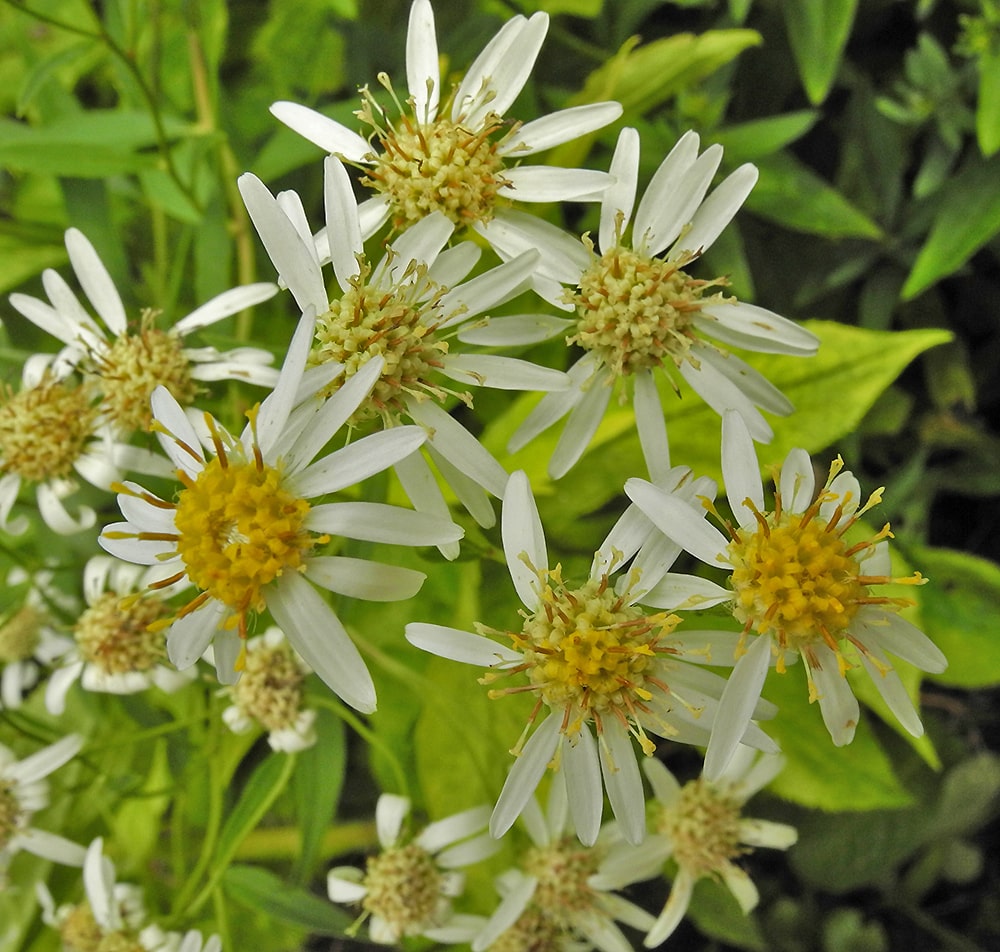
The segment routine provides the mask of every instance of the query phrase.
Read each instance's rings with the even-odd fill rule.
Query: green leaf
[[[300,888],[291,886],[268,870],[250,865],[234,865],[227,870],[223,878],[224,890],[232,899],[251,909],[263,911],[274,919],[304,928],[319,935],[344,937],[353,919],[331,903]]]
[[[789,667],[785,675],[770,672],[763,695],[778,705],[779,711],[775,719],[760,723],[764,730],[778,742],[787,760],[785,768],[769,788],[779,796],[802,805],[827,811],[869,811],[907,806],[913,802],[912,796],[900,783],[889,760],[870,730],[863,715],[851,744],[835,748],[823,723],[818,704],[810,704],[803,665],[799,663]],[[851,816],[848,823],[853,823],[857,817]]]
[[[1000,638],[997,630],[996,613],[1000,598],[1000,568],[994,563],[967,553],[932,547],[907,545],[906,552],[910,560],[930,581],[919,590],[923,629],[947,657],[949,665],[945,672],[926,676],[939,683],[967,688],[991,687],[1000,684]]]
[[[935,834],[943,836],[961,836],[974,832],[995,814],[1000,790],[1000,756],[990,751],[984,751],[956,765],[944,778],[933,824]]]
[[[827,182],[787,152],[763,157],[758,164],[760,176],[756,186],[746,201],[745,207],[763,217],[796,231],[836,238],[855,237],[877,240],[883,236],[880,227]]]
[[[254,771],[244,788],[238,800],[229,813],[222,828],[214,857],[212,879],[217,881],[242,841],[259,823],[288,782],[296,762],[296,755],[271,753]]]
[[[712,139],[723,147],[729,160],[752,161],[768,156],[800,138],[814,125],[819,116],[816,110],[801,110],[795,112],[748,121],[713,132]]]
[[[755,917],[744,914],[730,891],[721,883],[708,878],[702,878],[697,881],[688,910],[687,915],[704,935],[730,946],[755,952],[766,952],[768,945]]]
[[[515,5],[527,15],[537,11],[543,11],[553,15],[564,13],[577,17],[594,18],[600,14],[604,6],[604,0],[515,0]],[[508,16],[504,5],[500,4],[500,9]]]
[[[903,300],[910,300],[941,279],[955,272],[980,248],[1000,231],[1000,154],[986,160],[973,155],[958,173],[938,191],[939,205],[928,237],[920,251],[901,292]]]
[[[979,81],[976,115],[976,131],[978,143],[983,154],[988,157],[1000,150],[1000,49],[984,51],[978,61]]]
[[[67,259],[67,253],[62,244],[30,243],[19,236],[0,231],[0,293],[4,293],[17,287],[46,268],[61,266]]]
[[[299,755],[299,765],[293,776],[292,783],[301,838],[301,844],[295,866],[298,882],[307,882],[314,871],[325,832],[334,817],[345,778],[346,764],[346,736],[343,722],[325,709],[318,709],[316,723],[317,743]]]
[[[804,88],[811,103],[817,106],[824,101],[835,79],[843,52],[854,20],[858,0],[804,0],[781,4],[790,43]]]

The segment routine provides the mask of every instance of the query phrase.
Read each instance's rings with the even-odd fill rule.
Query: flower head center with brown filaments
[[[17,474],[26,480],[36,482],[69,476],[82,453],[87,440],[92,436],[97,413],[84,389],[56,379],[47,374],[34,386],[15,393],[6,388],[0,395],[0,472]]]
[[[519,666],[487,674],[482,680],[485,684],[521,671],[528,673],[528,686],[493,690],[490,697],[530,690],[539,698],[532,720],[543,702],[551,709],[564,711],[562,731],[572,737],[590,720],[601,733],[605,718],[613,717],[634,734],[648,755],[655,749],[640,723],[641,716],[653,716],[648,704],[657,692],[665,701],[670,689],[658,676],[658,660],[677,652],[661,643],[673,630],[681,619],[664,611],[650,615],[628,602],[627,594],[617,594],[606,576],[588,580],[583,586],[570,590],[562,580],[560,567],[538,571],[541,606],[526,618],[521,633],[507,632],[524,659]],[[494,632],[479,626],[483,634]]]
[[[169,610],[156,595],[122,597],[114,592],[104,592],[81,615],[73,631],[82,659],[109,675],[115,675],[147,671],[166,659],[165,635],[155,622],[169,614]]]
[[[152,418],[150,398],[157,386],[165,386],[181,406],[193,404],[199,390],[191,375],[191,364],[178,335],[160,330],[154,326],[156,311],[144,310],[138,331],[117,337],[106,351],[92,356],[96,375],[99,379],[103,399],[102,407],[108,419],[124,432],[147,430]]]
[[[721,292],[709,294],[710,288],[726,286],[726,279],[702,280],[691,277],[684,269],[697,255],[685,254],[673,259],[653,258],[618,244],[593,261],[582,275],[576,290],[567,291],[565,299],[575,307],[577,316],[576,332],[566,341],[591,352],[618,377],[657,367],[680,366],[685,360],[698,367],[697,358],[690,353],[694,342],[693,319],[704,304],[727,300]],[[584,241],[593,253],[593,243],[585,236]]]
[[[717,875],[746,850],[739,845],[740,833],[741,805],[733,798],[723,793],[701,778],[683,785],[676,802],[669,807],[660,807],[655,823],[657,831],[669,838],[678,865],[696,879],[703,876]]]
[[[439,325],[455,315],[440,314],[439,302],[448,289],[433,285],[427,278],[427,266],[412,261],[392,287],[384,289],[367,285],[371,270],[364,257],[359,256],[360,273],[351,280],[351,287],[318,318],[310,361],[314,365],[330,362],[342,363],[345,369],[339,381],[347,380],[375,356],[384,359],[384,368],[370,395],[353,416],[352,422],[358,423],[379,417],[389,426],[399,422],[407,398],[444,400],[452,392],[432,380],[448,350],[448,344],[439,334]],[[467,403],[472,403],[468,394],[456,394]]]
[[[866,651],[847,631],[861,608],[867,605],[900,607],[911,604],[910,600],[871,595],[870,587],[892,583],[921,584],[925,581],[918,573],[906,578],[864,575],[861,560],[871,554],[878,543],[892,534],[888,524],[871,538],[851,544],[844,536],[864,513],[882,500],[882,488],[872,494],[865,505],[855,510],[855,501],[839,495],[829,488],[844,462],[839,458],[832,464],[826,485],[802,514],[783,511],[780,494],[776,492],[775,511],[762,513],[753,507],[758,526],[756,531],[731,527],[733,538],[726,551],[732,568],[733,614],[744,626],[744,632],[773,636],[779,648],[779,670],[784,670],[781,655],[784,650],[803,651],[808,657],[814,645],[825,644],[836,653],[843,674],[848,665],[840,647],[845,637],[861,651]],[[824,503],[838,502],[831,512],[824,510]]]
[[[362,901],[363,908],[368,912],[381,918],[402,935],[415,934],[437,924],[442,910],[442,875],[428,852],[416,844],[412,843],[406,846],[390,848],[368,860],[364,882],[367,893]]]
[[[400,115],[398,121],[393,121],[367,88],[362,90],[362,108],[355,114],[372,129],[381,149],[367,157],[371,162],[362,183],[384,194],[390,206],[393,225],[398,231],[438,210],[456,224],[486,223],[492,219],[501,188],[510,183],[503,175],[505,166],[498,147],[517,129],[517,124],[505,124],[501,117],[493,113],[487,114],[474,129],[440,115],[421,122],[413,113],[412,99],[408,110],[399,102],[385,73],[380,73],[378,79],[394,99]]]
[[[24,812],[20,801],[14,791],[14,782],[0,778],[0,853],[6,848],[19,830],[23,822]]]
[[[596,873],[601,857],[597,849],[582,847],[575,837],[566,837],[544,846],[530,848],[522,864],[524,871],[538,880],[532,901],[550,920],[562,929],[571,929],[581,914],[593,909],[595,892],[588,884],[589,877]]]
[[[269,731],[280,731],[293,727],[301,711],[305,674],[290,645],[282,642],[276,645],[259,644],[246,652],[243,671],[239,680],[231,688],[232,701],[245,715],[255,720]]]

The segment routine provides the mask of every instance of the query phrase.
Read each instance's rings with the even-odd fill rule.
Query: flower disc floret
[[[696,879],[703,876],[718,875],[747,850],[739,845],[740,835],[741,803],[736,799],[719,790],[701,777],[684,785],[675,803],[669,807],[660,807],[656,823],[657,831],[666,836],[673,846],[673,854],[679,866]]]
[[[523,869],[539,881],[531,900],[552,922],[562,929],[572,929],[579,915],[590,910],[594,904],[594,891],[588,884],[589,877],[596,873],[601,859],[600,851],[583,847],[575,837],[564,837],[544,846],[536,846],[529,850],[523,862]]]
[[[47,375],[37,385],[16,393],[7,390],[0,408],[0,472],[17,474],[24,479],[37,482],[69,476],[82,453],[86,442],[92,435],[97,412],[84,390]]]
[[[300,715],[305,674],[290,645],[284,642],[273,646],[264,645],[246,653],[242,675],[232,688],[233,701],[245,714],[258,722],[269,731],[280,731],[294,727]]]
[[[22,806],[15,792],[13,782],[0,779],[0,853],[6,848],[20,828],[23,821],[23,811]]]
[[[126,431],[146,430],[151,421],[150,397],[157,386],[164,385],[181,405],[192,405],[199,390],[191,375],[191,360],[184,352],[181,337],[158,329],[151,325],[156,312],[144,311],[140,329],[135,333],[117,337],[106,351],[95,356],[102,391],[104,412],[115,425]]]
[[[310,357],[312,364],[331,362],[341,363],[346,368],[339,382],[346,381],[376,355],[385,360],[384,368],[370,395],[355,414],[356,421],[382,416],[389,423],[398,422],[407,395],[430,396],[442,401],[448,393],[429,378],[442,364],[442,358],[448,351],[448,342],[434,338],[437,325],[433,312],[446,289],[438,288],[428,301],[418,299],[427,288],[426,266],[412,263],[394,287],[386,289],[369,286],[370,265],[363,261],[360,273],[351,280],[351,286],[316,322],[316,341]]]
[[[367,912],[382,919],[401,935],[415,934],[434,925],[440,913],[442,890],[442,875],[430,853],[414,842],[405,846],[387,849],[378,855],[369,858],[363,883],[367,891],[362,903]]]
[[[543,582],[540,608],[526,619],[521,634],[514,636],[515,646],[524,652],[524,667],[534,688],[550,708],[567,708],[567,726],[570,732],[579,728],[582,719],[592,719],[599,724],[606,715],[634,718],[636,710],[653,697],[650,688],[663,687],[650,672],[658,653],[671,651],[658,645],[660,639],[672,631],[680,619],[666,613],[649,615],[629,603],[626,595],[616,593],[606,576],[589,579],[581,588],[569,589],[564,585],[559,566],[542,573]]]
[[[521,915],[512,926],[504,931],[488,948],[488,952],[552,952],[561,948],[566,936],[565,930],[560,927],[536,905],[530,905]]]
[[[500,116],[490,112],[480,121],[477,129],[471,129],[442,115],[433,121],[422,123],[400,107],[400,120],[394,125],[366,88],[363,107],[356,115],[373,129],[381,150],[371,157],[372,165],[362,183],[386,195],[394,227],[401,229],[435,211],[440,211],[456,224],[485,223],[492,219],[500,189],[510,183],[504,176],[504,161],[498,150],[500,145],[516,128],[505,124]],[[388,79],[383,73],[378,79],[392,92]]]
[[[95,666],[106,675],[113,675],[147,671],[166,660],[165,639],[161,628],[155,624],[169,613],[163,601],[154,595],[124,598],[111,591],[102,593],[81,615],[74,629],[74,634],[82,660]]]
[[[283,488],[281,471],[257,459],[248,462],[238,450],[209,460],[194,480],[179,470],[185,488],[179,493],[174,520],[177,534],[177,549],[192,583],[245,618],[247,611],[263,611],[265,604],[261,589],[287,571],[304,571],[305,561],[317,539],[303,527],[310,508],[308,502]]]
[[[567,293],[567,301],[574,305],[578,318],[576,333],[567,341],[594,353],[600,362],[619,376],[672,364],[679,367],[685,360],[697,366],[697,359],[690,351],[696,339],[692,321],[703,305],[726,300],[721,292],[706,295],[710,288],[725,285],[725,279],[703,280],[690,277],[682,268],[694,256],[685,256],[672,260],[653,258],[617,244],[597,259],[582,273],[577,289]]]

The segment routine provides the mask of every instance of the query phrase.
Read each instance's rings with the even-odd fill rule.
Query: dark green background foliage
[[[851,748],[834,750],[798,684],[770,683],[765,694],[783,708],[775,730],[791,764],[757,812],[799,824],[802,839],[786,858],[756,854],[749,861],[764,898],[759,912],[744,920],[723,889],[703,882],[675,948],[847,952],[899,949],[990,949],[1000,943],[1000,850],[996,821],[1000,771],[1000,506],[1000,2],[869,0],[440,0],[434,5],[446,74],[462,71],[505,17],[543,7],[554,16],[545,49],[515,114],[530,117],[575,103],[615,97],[626,107],[619,124],[550,155],[551,163],[605,168],[621,124],[642,132],[642,185],[686,128],[725,145],[724,172],[747,160],[758,164],[761,180],[736,221],[706,256],[706,268],[730,275],[735,293],[792,318],[814,320],[824,346],[806,372],[784,358],[754,360],[799,408],[760,455],[769,465],[800,444],[822,461],[839,451],[867,488],[888,486],[878,518],[891,519],[903,561],[930,577],[914,617],[950,656],[949,671],[922,684],[926,740],[910,743],[868,712]],[[133,310],[152,305],[177,316],[235,283],[273,276],[235,192],[235,176],[251,169],[273,189],[296,188],[317,223],[322,218],[320,151],[280,125],[266,110],[275,99],[299,100],[353,126],[358,88],[384,69],[403,87],[406,0],[108,0],[34,0],[0,8],[0,291],[38,293],[43,267],[67,268],[62,233],[70,223],[87,231]],[[509,747],[522,720],[473,692],[451,729],[398,671],[399,632],[416,608],[359,605],[347,621],[375,632],[379,664],[399,677],[371,726],[377,743],[370,761],[334,717],[325,727],[334,757],[286,789],[282,763],[270,757],[240,774],[220,840],[225,857],[213,882],[232,903],[230,928],[271,935],[261,948],[290,948],[304,936],[337,936],[344,916],[308,894],[334,856],[352,847],[350,817],[371,811],[373,783],[394,790],[391,756],[416,780],[412,795],[433,816],[468,806],[441,771],[442,756],[491,795],[495,782],[462,732],[481,731]],[[530,471],[547,528],[569,566],[583,561],[620,510],[620,461],[642,463],[624,411],[604,428],[586,466],[559,485],[544,480],[545,445],[501,462]],[[445,625],[502,617],[511,600],[476,562],[435,564],[418,610]],[[716,474],[719,423],[691,401],[670,413],[676,461]],[[250,339],[281,354],[295,317],[284,296],[203,337],[217,346]],[[305,852],[294,864],[243,841],[272,807],[278,820],[301,828]],[[48,344],[4,304],[3,379],[15,383],[25,355]],[[476,403],[485,442],[498,452],[530,402],[484,397]],[[592,207],[548,208],[549,218],[579,232],[597,225]],[[423,674],[454,694],[464,673],[435,660]],[[339,815],[347,834],[331,846],[322,836],[344,783]],[[25,924],[24,949],[53,941]],[[150,766],[117,765],[141,780]],[[878,712],[878,700],[859,683],[858,694]],[[151,828],[150,814],[136,811],[136,828]],[[0,921],[15,914],[0,895]],[[455,606],[453,592],[480,592]],[[175,744],[154,757],[182,756]]]

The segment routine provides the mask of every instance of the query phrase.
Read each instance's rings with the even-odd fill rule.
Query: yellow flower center
[[[832,463],[826,484],[804,513],[783,512],[780,493],[776,492],[775,511],[761,513],[753,507],[758,526],[755,532],[736,528],[726,553],[733,570],[731,581],[734,594],[733,615],[744,625],[744,632],[773,636],[779,649],[777,671],[784,672],[783,650],[802,651],[811,664],[812,647],[823,642],[836,653],[841,674],[850,666],[840,648],[845,637],[861,651],[867,651],[847,630],[863,605],[907,606],[911,600],[871,595],[870,586],[889,584],[924,584],[919,572],[905,578],[863,575],[861,560],[870,555],[878,542],[892,535],[888,524],[871,538],[849,545],[843,537],[864,513],[882,500],[882,488],[871,495],[866,504],[845,518],[844,509],[853,510],[856,501],[840,496],[829,487],[844,463],[839,457]],[[824,503],[838,503],[824,518],[821,513]],[[810,677],[811,697],[816,693]]]
[[[147,671],[166,658],[165,638],[161,627],[153,624],[168,614],[168,609],[156,595],[124,598],[113,592],[105,592],[82,613],[74,629],[74,634],[82,659],[109,675]]]
[[[593,262],[580,278],[578,290],[567,292],[567,301],[575,306],[578,317],[576,332],[568,341],[594,353],[601,363],[620,376],[673,363],[678,367],[686,359],[697,367],[697,360],[689,353],[695,338],[691,320],[706,302],[724,300],[721,292],[705,297],[709,288],[726,285],[725,279],[701,280],[690,277],[683,268],[694,256],[683,256],[675,260],[652,258],[617,245]],[[593,252],[592,242],[585,240]]]
[[[21,804],[14,791],[14,782],[0,779],[0,853],[5,849],[19,829],[23,819],[23,812]]]
[[[282,487],[282,472],[257,458],[247,462],[238,446],[227,455],[223,452],[209,461],[195,479],[179,474],[185,485],[177,500],[175,519],[178,552],[186,568],[187,577],[203,592],[237,612],[241,633],[245,635],[246,615],[251,611],[264,610],[263,588],[287,571],[305,571],[305,559],[317,541],[326,540],[312,535],[303,527],[311,506]]]
[[[558,952],[565,947],[564,938],[567,932],[560,927],[539,908],[531,903],[511,927],[502,933],[493,944],[489,946],[488,952]]]
[[[594,907],[594,892],[587,882],[588,878],[596,872],[600,859],[599,851],[582,847],[575,838],[567,837],[543,847],[535,847],[529,850],[523,863],[524,871],[537,878],[538,882],[532,901],[549,920],[561,929],[571,929],[579,915]]]
[[[657,831],[669,838],[673,845],[673,854],[679,866],[695,878],[719,873],[746,850],[739,845],[740,804],[700,778],[684,785],[676,803],[669,808],[662,807],[656,820]]]
[[[59,934],[66,952],[96,952],[103,936],[103,930],[97,922],[90,907],[89,903],[84,902],[72,908],[61,921],[59,927]]]
[[[123,431],[147,430],[152,418],[150,397],[157,386],[164,385],[181,405],[191,405],[199,391],[191,376],[191,363],[184,353],[180,336],[153,328],[154,311],[144,311],[139,332],[117,337],[106,353],[94,357],[103,396],[103,408],[109,419]]]
[[[42,615],[33,606],[25,604],[8,618],[0,627],[0,663],[7,663],[25,660],[31,658],[39,644],[42,621]]]
[[[0,395],[3,404],[0,408],[0,473],[14,472],[26,480],[37,482],[70,475],[74,464],[81,455],[87,439],[92,435],[96,412],[83,389],[45,376],[37,385],[16,394],[10,391]]]
[[[613,716],[634,733],[647,754],[653,753],[654,745],[646,736],[638,718],[651,713],[647,703],[658,690],[665,700],[670,688],[657,676],[659,656],[674,654],[675,650],[659,643],[672,632],[681,619],[665,612],[648,615],[628,602],[627,594],[617,595],[606,577],[588,580],[581,588],[567,589],[561,577],[561,566],[552,570],[540,570],[539,577],[543,583],[540,608],[526,618],[521,633],[507,632],[524,657],[523,663],[505,671],[491,672],[482,679],[484,684],[523,670],[528,673],[529,687],[490,691],[491,698],[530,689],[551,708],[565,710],[563,732],[576,734],[585,721],[593,721],[600,733],[604,717]],[[498,634],[479,625],[481,632]]]
[[[271,646],[261,644],[246,652],[243,671],[239,681],[230,689],[234,703],[245,713],[271,732],[293,727],[300,713],[305,675],[291,648],[286,642]]]
[[[498,152],[499,144],[517,128],[506,125],[500,116],[489,113],[476,130],[442,117],[424,123],[404,111],[399,102],[400,120],[395,125],[366,88],[362,106],[357,116],[373,129],[382,150],[373,156],[373,164],[362,182],[384,194],[389,202],[394,228],[400,230],[438,210],[458,225],[489,221],[493,216],[500,188],[510,183],[504,176],[504,160]],[[378,79],[392,93],[388,78],[382,73]]]
[[[352,281],[350,289],[330,304],[329,310],[317,320],[316,341],[310,357],[311,364],[333,361],[344,364],[345,370],[339,381],[348,379],[373,357],[380,356],[385,360],[384,369],[371,394],[355,414],[352,422],[359,423],[379,416],[389,425],[397,422],[407,396],[432,397],[440,401],[453,392],[433,382],[430,377],[441,364],[441,357],[449,351],[447,342],[436,337],[437,327],[448,315],[435,314],[439,301],[447,289],[430,286],[426,278],[426,266],[412,263],[392,289],[383,290],[366,286],[371,267],[363,260],[361,271]],[[432,293],[429,299],[421,301],[429,289]],[[472,403],[469,395],[460,395],[468,403]]]
[[[415,843],[402,847],[388,849],[368,860],[364,882],[367,892],[362,902],[363,908],[370,913],[379,917],[395,929],[399,935],[412,935],[437,924],[442,912],[442,877],[430,854]]]

